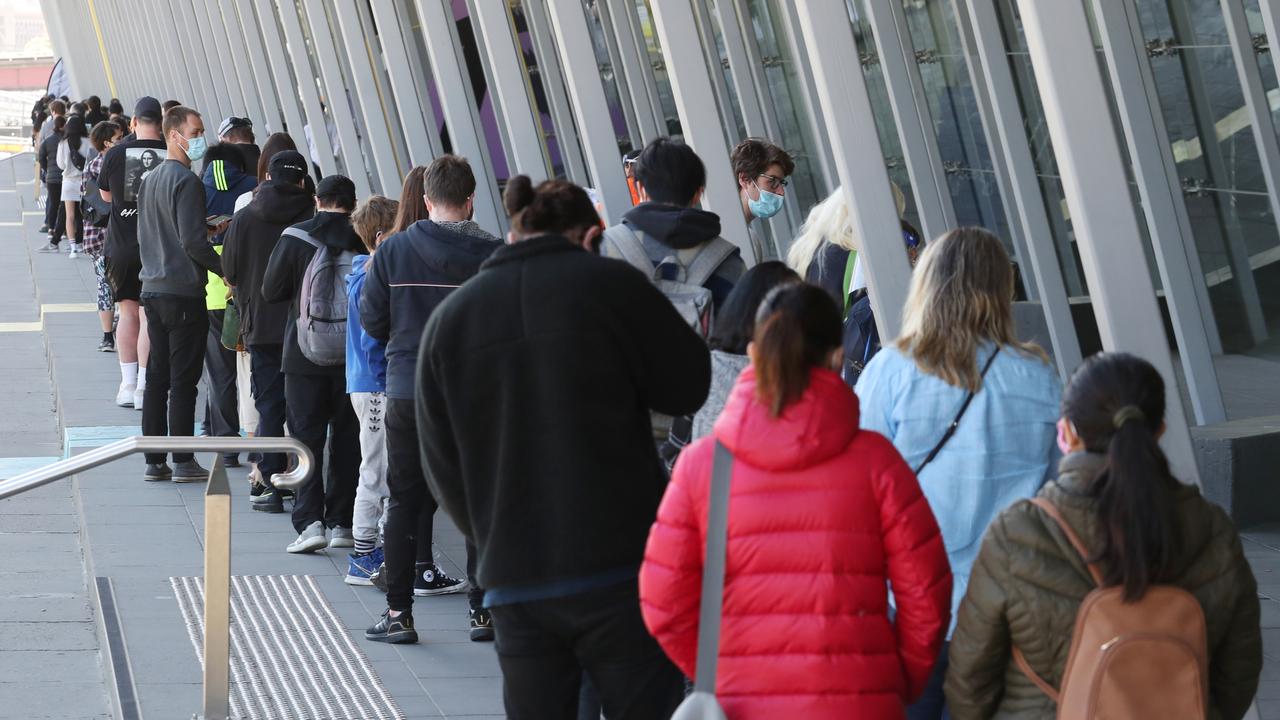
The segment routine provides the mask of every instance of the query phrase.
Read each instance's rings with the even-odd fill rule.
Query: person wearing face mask
[[[708,348],[657,288],[626,264],[597,256],[601,222],[586,191],[570,183],[553,179],[535,187],[527,176],[516,176],[505,187],[504,203],[511,217],[510,243],[494,252],[478,274],[440,304],[426,324],[416,376],[418,427],[431,491],[478,552],[478,575],[498,638],[496,650],[503,675],[506,716],[514,720],[577,719],[584,670],[610,719],[667,718],[683,698],[684,679],[643,626],[638,594],[638,575],[646,537],[666,485],[666,475],[650,437],[650,411],[678,415],[697,411],[707,394],[711,370]]]
[[[221,257],[215,252],[208,238],[224,229],[207,227],[205,188],[200,178],[191,171],[191,164],[204,158],[206,147],[201,113],[180,105],[165,113],[161,130],[167,146],[167,158],[141,179],[137,197],[138,239],[141,262],[141,297],[148,324],[151,358],[143,406],[142,431],[147,436],[192,436],[198,385],[206,348],[207,316],[205,306],[206,272],[223,276]],[[173,468],[166,463],[166,453],[147,453],[145,479],[151,481],[199,482],[208,475],[190,453],[173,453]]]
[[[742,209],[750,234],[750,241],[757,261],[768,257],[757,231],[752,228],[754,221],[772,218],[782,209],[789,177],[795,171],[795,163],[788,152],[768,141],[758,138],[748,138],[737,145],[731,153],[731,162],[738,185]]]

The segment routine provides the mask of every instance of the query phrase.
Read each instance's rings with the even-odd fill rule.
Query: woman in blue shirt
[[[999,239],[981,228],[961,228],[950,232],[928,245],[914,274],[899,338],[871,359],[856,385],[864,428],[884,434],[918,473],[920,485],[940,525],[953,575],[952,624],[984,532],[997,513],[1019,499],[1033,496],[1047,478],[1057,459],[1055,428],[1062,390],[1059,376],[1040,347],[1016,340],[1012,306],[1015,280],[1010,260]],[[948,650],[944,647],[924,698],[908,710],[911,720],[946,718],[942,686]],[[969,396],[970,401],[950,438],[942,441]]]

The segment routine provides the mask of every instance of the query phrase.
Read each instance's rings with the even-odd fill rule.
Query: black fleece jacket
[[[477,543],[479,584],[498,591],[582,579],[640,565],[647,535],[668,480],[652,439],[650,411],[679,416],[697,411],[706,398],[710,380],[709,350],[659,291],[643,275],[625,263],[596,256],[554,235],[500,248],[475,277],[440,304],[424,331],[418,374],[418,426],[430,490],[464,534]]]
[[[360,301],[361,322],[364,329],[372,338],[386,343],[387,371],[387,396],[394,399],[409,400],[414,399],[414,374],[422,332],[432,312],[449,293],[475,275],[484,261],[501,245],[500,241],[472,222],[438,224],[428,220],[422,220],[382,242],[370,263]]]
[[[247,345],[283,345],[289,307],[288,301],[270,302],[263,297],[263,281],[268,263],[284,229],[314,216],[314,199],[311,193],[299,186],[268,181],[258,187],[250,204],[234,216],[223,238],[223,268],[227,282],[235,288],[234,294],[241,321],[241,328]]]
[[[285,332],[281,372],[304,375],[325,375],[344,376],[346,365],[322,366],[314,364],[302,354],[297,340],[296,323],[298,312],[298,301],[304,275],[308,266],[318,249],[299,238],[282,234],[271,255],[262,283],[263,298],[270,302],[289,302]],[[337,212],[320,211],[311,219],[296,225],[333,252],[348,250],[358,254],[367,254],[367,250],[351,225],[349,215]]]

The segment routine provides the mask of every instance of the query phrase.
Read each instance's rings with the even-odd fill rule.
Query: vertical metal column
[[[844,3],[813,2],[797,5],[797,17],[808,47],[817,92],[832,142],[836,163],[855,235],[861,239],[860,257],[865,263],[871,302],[882,341],[886,344],[898,335],[910,279],[910,269],[899,230],[899,220],[874,123],[874,117],[848,15]]]
[[[237,47],[235,51],[248,58],[262,114],[259,118],[254,118],[255,123],[260,123],[268,131],[260,134],[264,141],[268,133],[284,131],[284,120],[278,97],[264,53],[256,16],[249,4],[250,0],[221,0],[224,14],[231,25],[229,31]]]
[[[1163,444],[1178,477],[1198,483],[1198,472],[1187,422],[1161,316],[1147,267],[1124,167],[1125,150],[1119,144],[1109,113],[1097,111],[1107,105],[1106,87],[1097,62],[1088,18],[1083,4],[1072,2],[1044,3],[1037,0],[1018,0],[1024,31],[1063,182],[1103,344],[1109,350],[1123,350],[1143,356],[1159,370],[1166,383],[1166,424]]]
[[[1263,85],[1251,34],[1245,13],[1243,0],[1221,0],[1225,23],[1261,166],[1266,185],[1273,217],[1280,223],[1280,147],[1268,95]],[[1242,288],[1252,285],[1256,294],[1256,285],[1247,248],[1237,248],[1240,258],[1233,264]],[[1268,334],[1260,303],[1252,307],[1252,299],[1246,296],[1246,309],[1256,339],[1263,340]],[[1258,333],[1259,320],[1262,329]]]
[[[328,133],[328,128],[320,103],[316,81],[302,31],[300,18],[294,0],[275,0],[295,73],[307,124],[318,157],[309,159],[318,164],[324,176],[337,174],[336,155]],[[305,128],[300,128],[300,132],[293,137],[300,146],[307,145]]]
[[[743,118],[747,136],[760,137],[767,135],[765,123],[765,113],[750,70],[751,60],[747,53],[746,40],[735,9],[735,3],[730,0],[719,0],[714,7],[718,18],[725,50],[729,63],[730,74]]]
[[[209,61],[209,67],[215,87],[219,92],[222,102],[220,106],[221,111],[217,118],[211,118],[212,131],[216,132],[216,127],[222,117],[233,115],[243,115],[249,113],[249,105],[236,68],[237,60],[242,60],[243,56],[229,57],[232,51],[226,34],[226,26],[217,7],[217,0],[197,0],[193,4],[198,22],[204,19],[206,32],[202,33],[202,38]]]
[[[279,96],[282,111],[288,132],[299,147],[305,148],[304,127],[306,123],[299,100],[298,86],[302,83],[295,83],[290,71],[290,62],[284,51],[284,43],[279,17],[274,7],[275,1],[259,2],[252,0],[238,0],[242,12],[256,13],[268,64]],[[307,65],[308,77],[311,71]]]
[[[921,77],[901,0],[865,0],[868,19],[877,44],[891,109],[895,120],[924,233],[930,237],[936,237],[956,226],[956,216],[938,145],[930,108]]]
[[[365,129],[375,165],[375,174],[382,193],[389,196],[397,196],[402,183],[403,174],[396,161],[394,144],[386,115],[387,110],[372,67],[370,43],[374,37],[373,32],[365,32],[361,25],[359,13],[354,0],[335,0],[332,5],[352,73],[353,93],[359,99],[356,104],[363,116]]]
[[[197,33],[192,32],[194,20],[189,0],[167,0],[171,11],[160,15],[167,16],[173,26],[172,38],[176,54],[180,53],[186,62],[195,92],[192,98],[174,98],[191,107],[195,107],[204,113],[217,113],[215,94],[209,81],[209,74],[207,65],[203,58],[202,46]],[[158,98],[163,102],[167,98]]]
[[[634,68],[627,67],[622,57],[614,21],[608,3],[603,0],[599,0],[593,4],[600,23],[611,72],[619,94],[625,122],[633,147],[643,147],[643,136],[640,129],[637,111],[634,103],[630,102],[630,84],[640,80],[630,75]]]
[[[573,112],[565,87],[565,81],[545,7],[540,4],[526,1],[523,5],[524,14],[535,49],[538,73],[548,102],[557,144],[568,179],[579,184],[589,184],[587,168],[573,117]]]
[[[423,164],[440,154],[438,137],[429,127],[434,128],[434,113],[423,83],[421,91],[415,83],[410,64],[410,57],[394,0],[371,0],[371,9],[391,86],[395,109],[403,125],[409,158],[410,167]],[[397,181],[402,183],[403,173]]]
[[[652,66],[634,2],[630,0],[596,0],[609,3],[611,18],[621,60],[626,69],[626,88],[635,111],[637,124],[641,135],[641,145],[668,134]]]
[[[444,0],[415,0],[433,77],[454,153],[465,157],[469,160],[477,181],[474,203],[476,221],[490,231],[502,235],[507,225],[478,111],[478,104],[471,85],[468,69],[464,63],[451,3]]]
[[[548,10],[565,76],[565,83],[572,102],[592,183],[602,200],[606,222],[617,224],[631,205],[630,193],[625,180],[618,143],[596,61],[589,29],[581,0],[526,0],[526,7],[536,4]]]
[[[1026,253],[1039,294],[1060,375],[1065,379],[1081,363],[1082,356],[1066,290],[1040,188],[1004,43],[999,31],[999,21],[993,3],[988,0],[953,0],[958,21],[970,53],[969,60],[973,67],[980,68],[984,82],[974,82],[975,93],[988,92],[998,143],[991,144],[993,164],[1006,162],[1012,191],[1004,200],[1015,208],[1027,244]]]
[[[655,25],[686,141],[699,155],[707,168],[707,184],[703,205],[721,218],[721,236],[737,244],[749,266],[762,260],[752,242],[743,213],[737,182],[733,172],[708,68],[701,52],[695,17],[688,0],[653,0],[651,7]]]
[[[252,64],[235,10],[230,0],[207,0],[209,13],[212,19],[221,29],[221,34],[217,37],[226,39],[224,65],[229,69],[228,81],[236,84],[243,103],[240,112],[261,126],[268,123],[266,112],[261,100]]]
[[[1194,244],[1194,239],[1166,128],[1160,116],[1159,100],[1141,37],[1141,26],[1133,0],[1093,0],[1094,16],[1108,63],[1118,111],[1122,124],[1166,297],[1197,424],[1212,424],[1226,421],[1226,413],[1213,362],[1210,333],[1216,338],[1217,332]]]
[[[204,626],[203,661],[204,671],[202,720],[226,720],[230,715],[229,692],[230,652],[230,569],[231,534],[231,501],[229,485],[221,454],[217,454],[211,469],[205,496],[204,575]]]
[[[353,105],[360,102],[353,92],[349,96],[323,0],[303,0],[303,6],[307,16],[312,46],[328,100],[328,111],[333,119],[339,135],[340,149],[346,175],[354,182],[358,197],[366,197],[372,193],[372,189],[353,115]]]
[[[490,96],[495,102],[508,151],[514,163],[510,174],[527,174],[535,183],[549,178],[551,174],[540,119],[522,54],[519,50],[509,4],[505,2],[497,3],[474,0],[470,3],[474,27],[481,38],[483,47],[493,69],[493,85],[489,86]]]

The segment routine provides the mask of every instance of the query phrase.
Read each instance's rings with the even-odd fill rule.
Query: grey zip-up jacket
[[[142,267],[140,275],[143,293],[154,293],[203,298],[207,281],[206,270],[222,276],[221,259],[209,241],[205,219],[206,200],[203,182],[189,168],[175,160],[167,159],[144,177],[138,192],[138,238]]]

